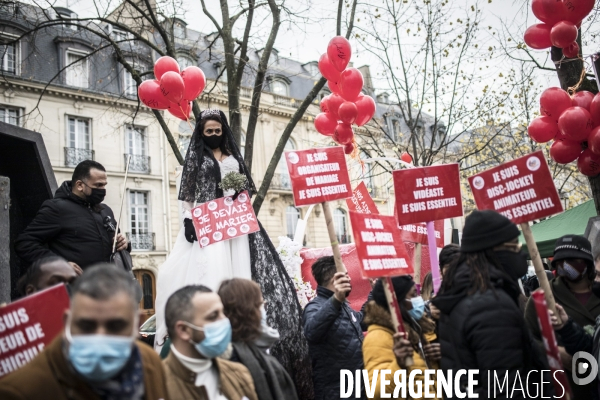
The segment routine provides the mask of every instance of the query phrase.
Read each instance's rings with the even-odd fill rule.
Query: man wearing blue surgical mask
[[[135,340],[138,330],[139,314],[138,307],[139,285],[123,270],[107,263],[88,268],[74,284],[70,309],[64,312],[64,334],[59,336],[28,364],[0,381],[0,398],[4,400],[41,399],[65,400],[78,399],[150,400],[167,399],[165,377],[160,360],[153,349]]]
[[[164,361],[167,389],[170,398],[175,399],[202,400],[258,400],[250,372],[244,365],[216,358],[227,351],[231,341],[232,333],[230,321],[225,317],[221,300],[218,294],[201,285],[191,285],[179,289],[168,298],[165,308],[165,321],[169,336],[172,341],[169,355]]]

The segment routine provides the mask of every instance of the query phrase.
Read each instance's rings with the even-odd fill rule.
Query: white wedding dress
[[[179,232],[173,248],[164,264],[160,267],[157,280],[156,301],[156,326],[155,347],[159,352],[167,333],[164,316],[164,311],[167,300],[173,293],[184,286],[201,284],[208,287],[216,292],[224,279],[238,278],[251,279],[251,263],[248,239],[247,235],[220,242],[201,248],[198,242],[189,243],[185,238],[183,224],[183,218],[191,218],[191,211],[196,205],[189,202],[180,202],[183,210],[181,221],[182,227]],[[218,163],[222,177],[231,172],[239,172],[239,163],[232,155]],[[234,194],[234,190],[224,191],[224,196],[230,196]]]

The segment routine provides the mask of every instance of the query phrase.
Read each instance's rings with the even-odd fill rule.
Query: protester
[[[404,370],[407,377],[415,370],[438,369],[441,356],[440,344],[436,343],[435,322],[426,316],[423,298],[417,295],[414,282],[411,276],[392,277],[392,283],[400,308],[408,341],[405,345],[411,346],[414,364],[408,368],[405,364],[405,359],[396,356],[396,352],[403,345],[399,341],[400,335],[395,335],[395,330],[385,294],[382,280],[378,281],[372,291],[373,299],[366,304],[364,320],[369,329],[363,344],[363,353],[365,368],[368,372],[371,381],[375,370],[391,370],[389,384],[385,386],[387,394],[392,394],[396,386],[393,377],[396,371]],[[381,391],[381,375],[378,375],[375,387],[375,399],[385,398]],[[415,384],[424,387],[424,373],[417,373]],[[433,394],[437,391],[435,383],[430,389]]]
[[[44,202],[34,219],[15,242],[15,250],[24,263],[30,265],[39,259],[58,255],[68,261],[79,274],[90,265],[110,261],[114,236],[114,228],[116,224],[112,210],[106,204],[101,204],[104,200],[108,181],[104,166],[89,159],[78,164],[73,173],[71,181],[65,181],[57,190],[53,199]],[[117,237],[117,250],[123,250],[129,247],[127,241],[120,232]]]
[[[297,400],[298,398],[292,379],[278,361],[264,351],[279,338],[277,332],[268,327],[264,305],[264,301],[259,287],[254,281],[238,278],[229,280],[225,280],[221,285],[218,292],[224,307],[224,312],[231,322],[232,332],[232,353],[229,357],[230,360],[239,362],[248,368],[252,377],[257,395],[259,400],[274,400],[278,399]]]
[[[183,223],[173,248],[166,261],[160,268],[157,280],[155,348],[158,352],[165,341],[166,331],[163,309],[168,297],[178,289],[188,284],[202,284],[216,291],[223,280],[236,277],[254,280],[258,283],[267,302],[266,311],[272,324],[282,335],[280,345],[272,349],[272,353],[289,371],[293,370],[296,389],[306,397],[311,397],[310,372],[310,363],[307,344],[302,334],[301,317],[302,310],[296,295],[295,287],[267,233],[261,226],[258,232],[227,240],[220,241],[204,247],[200,246],[193,226],[191,210],[196,206],[222,197],[235,195],[235,189],[223,190],[220,184],[227,174],[236,173],[245,183],[250,195],[256,194],[256,189],[224,113],[215,109],[203,110],[197,121],[186,155],[178,198],[183,211],[182,217]],[[219,260],[219,266],[215,267],[215,260]]]
[[[431,272],[428,272],[425,276],[423,280],[423,283],[421,287],[421,297],[426,301],[431,300],[432,297],[433,299],[434,294],[433,281]]]
[[[218,295],[203,285],[190,285],[180,289],[170,296],[166,305],[165,315],[169,336],[172,341],[169,354],[164,361],[167,388],[170,399],[233,400],[247,399],[252,400],[257,399],[251,375],[247,368],[241,364],[218,358],[227,348],[231,340],[231,325],[229,319],[225,317],[221,300]]]
[[[556,270],[557,275],[550,283],[555,300],[564,310],[571,320],[584,329],[593,332],[597,317],[600,315],[600,298],[593,293],[592,286],[596,275],[590,242],[586,238],[576,235],[565,235],[557,240],[551,265]],[[536,339],[542,340],[538,319],[533,299],[529,299],[526,308],[526,318],[528,326]],[[587,386],[576,385],[572,379],[571,373],[567,373],[575,398],[584,398],[597,389],[595,381]],[[563,334],[558,334],[557,339],[561,358],[563,366],[567,371],[571,372],[572,356],[567,350],[562,340]]]
[[[43,399],[61,400],[74,399],[93,399],[143,400],[167,399],[165,378],[159,357],[153,350],[141,342],[136,341],[139,318],[138,305],[139,287],[126,272],[109,263],[88,267],[74,285],[70,309],[64,312],[64,333],[59,336],[28,364],[0,380],[0,399],[6,400]]]
[[[28,268],[24,276],[20,278],[17,284],[17,289],[22,297],[28,296],[42,290],[61,283],[66,284],[70,288],[77,277],[77,274],[71,265],[62,258],[57,256],[49,256],[36,261]]]
[[[443,279],[446,272],[452,264],[457,261],[460,255],[460,246],[454,243],[449,244],[444,246],[440,252],[439,257],[439,261],[440,271]]]
[[[305,308],[303,318],[304,333],[308,341],[313,370],[313,379],[315,400],[329,400],[339,398],[340,394],[340,369],[356,370],[363,368],[362,346],[363,336],[361,325],[362,314],[351,309],[345,299],[352,288],[350,278],[346,273],[337,272],[333,256],[326,256],[318,259],[312,266],[312,274],[317,283],[317,296]]]
[[[479,370],[479,376],[488,377],[488,371],[494,371],[501,377],[507,376],[511,387],[518,373],[522,379],[529,370],[548,369],[544,355],[539,353],[533,344],[518,304],[520,289],[516,281],[527,272],[527,260],[518,243],[519,230],[515,224],[497,212],[487,210],[473,212],[466,218],[459,258],[456,263],[451,263],[445,274],[440,293],[431,301],[442,313],[439,324],[442,357],[440,369],[447,370],[472,369]],[[487,379],[480,379],[475,389],[480,398],[488,398]],[[505,387],[497,391],[498,398],[507,398],[510,388]]]

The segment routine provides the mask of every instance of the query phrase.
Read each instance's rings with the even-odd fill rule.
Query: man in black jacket
[[[363,368],[362,346],[363,336],[361,325],[363,315],[349,307],[346,298],[352,288],[349,276],[345,273],[337,272],[333,256],[319,258],[312,266],[312,273],[318,285],[317,290],[317,297],[306,306],[303,316],[304,333],[309,345],[309,352],[312,360],[315,400],[330,400],[340,398],[340,370],[345,369],[353,371]]]
[[[106,193],[107,177],[105,169],[100,163],[90,160],[85,160],[76,166],[71,181],[66,181],[57,189],[54,199],[45,201],[34,219],[15,242],[15,249],[19,257],[29,266],[39,259],[52,256],[59,256],[68,261],[79,275],[87,267],[96,263],[108,262],[111,256],[115,222],[112,210],[106,205],[102,204]],[[117,250],[122,250],[128,247],[127,239],[119,233],[117,239]]]

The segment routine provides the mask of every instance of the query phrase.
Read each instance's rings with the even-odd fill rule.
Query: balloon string
[[[189,118],[189,115],[187,115],[186,118],[186,122],[187,122],[189,126],[192,131],[195,129],[193,128]],[[179,107],[182,114],[185,115],[185,113],[182,108],[180,104],[178,104]]]
[[[573,86],[568,88],[568,90],[567,90],[570,95],[572,95],[576,92],[583,82],[586,76],[586,70],[585,66],[582,70],[580,78],[576,85]]]

